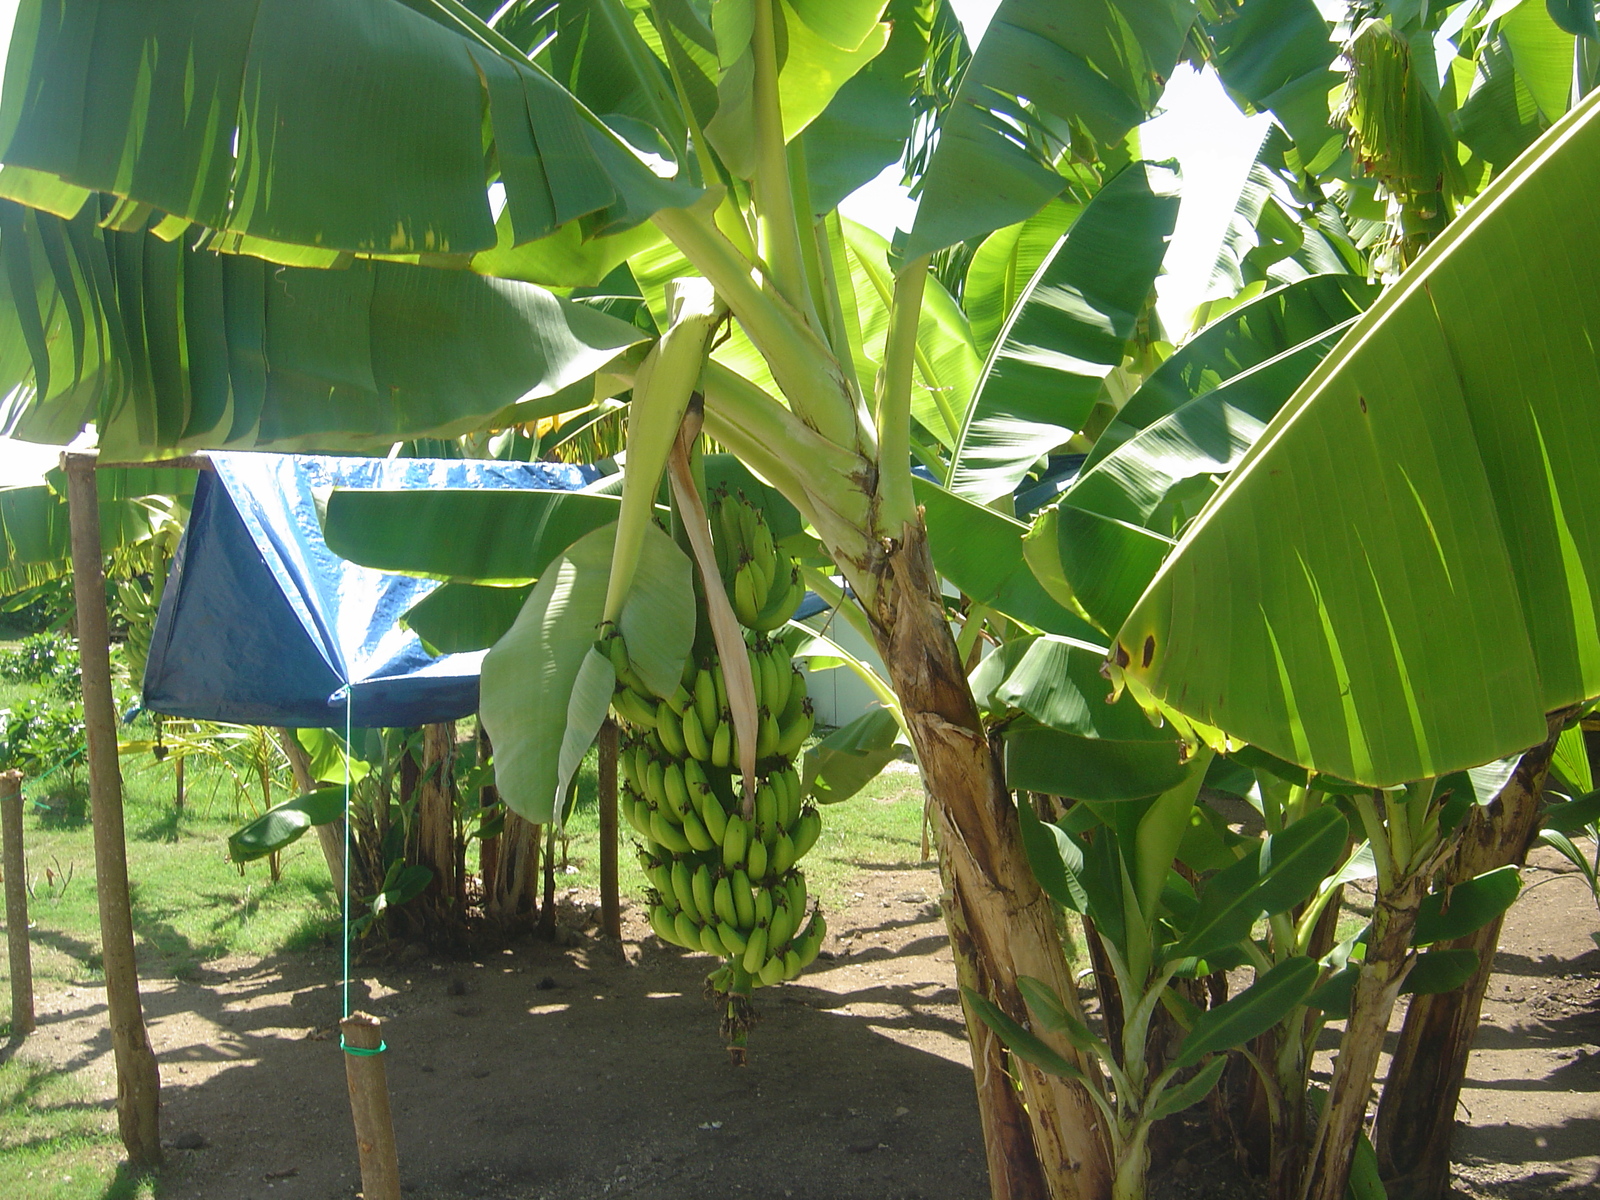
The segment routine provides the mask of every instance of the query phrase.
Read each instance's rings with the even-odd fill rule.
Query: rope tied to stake
[[[342,1019],[348,1019],[351,1014],[350,1000],[351,962],[350,912],[351,806],[352,782],[351,778],[352,714],[353,696],[351,687],[346,684],[345,759],[345,778],[343,788],[344,823],[343,840],[342,933],[343,968],[342,985]],[[340,1048],[346,1054],[358,1057],[371,1057],[382,1053],[388,1048],[383,1038],[376,1048],[351,1046],[341,1031]]]

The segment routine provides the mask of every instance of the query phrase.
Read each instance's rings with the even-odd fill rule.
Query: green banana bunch
[[[612,707],[626,731],[619,755],[621,816],[640,839],[651,925],[661,940],[725,960],[708,978],[715,991],[733,996],[793,978],[817,957],[827,924],[810,900],[800,862],[821,836],[820,815],[806,801],[794,759],[813,730],[813,713],[805,682],[782,639],[770,636],[789,620],[804,593],[798,566],[776,546],[764,517],[743,496],[717,495],[710,513],[717,563],[742,626],[757,702],[756,785],[752,812],[742,810],[738,744],[721,664],[714,649],[700,658],[692,654],[671,696],[654,695],[633,670],[619,630],[607,624],[598,643],[617,675]]]

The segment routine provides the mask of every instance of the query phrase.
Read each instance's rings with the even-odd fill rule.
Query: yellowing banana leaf
[[[922,199],[905,253],[912,258],[1026,219],[1062,192],[1065,181],[1052,165],[1063,141],[1070,139],[1078,159],[1092,159],[1099,148],[1117,144],[1154,107],[1181,54],[1195,10],[1186,0],[1085,0],[1064,6],[1057,0],[1001,0],[963,77],[959,92],[941,122],[940,138],[922,181]]]
[[[492,160],[521,243],[583,217],[591,234],[636,224],[664,205],[691,202],[695,190],[661,180],[618,137],[545,73],[460,5],[430,0],[332,0],[310,5],[284,0],[175,0],[157,5],[88,0],[23,0],[15,24],[0,115],[3,160],[240,236],[339,252],[469,254],[496,244],[488,190]]]
[[[1174,171],[1152,164],[1136,162],[1103,186],[1037,272],[1012,308],[988,355],[955,449],[950,490],[984,505],[1011,492],[1039,458],[1068,440],[1091,413],[1107,375],[1120,364],[1161,265],[1178,211],[1178,180]]]
[[[1143,697],[1305,766],[1373,786],[1435,776],[1513,753],[1545,739],[1544,712],[1600,694],[1600,629],[1594,586],[1600,575],[1600,517],[1589,478],[1600,442],[1594,411],[1600,379],[1590,331],[1600,325],[1600,290],[1586,265],[1585,248],[1600,247],[1600,213],[1588,202],[1600,157],[1600,98],[1590,96],[1479,196],[1354,326],[1284,408],[1178,546],[1123,626],[1113,650],[1113,673]]]
[[[615,525],[594,530],[566,549],[534,587],[513,625],[484,658],[480,687],[480,716],[495,745],[495,782],[509,808],[535,823],[564,819],[563,801],[577,766],[605,718],[616,679],[608,658],[594,648],[609,578]],[[619,622],[633,667],[651,687],[676,683],[693,640],[696,623],[690,561],[667,535],[651,524],[641,548],[634,581]]]
[[[329,549],[353,562],[379,570],[484,584],[519,585],[540,578],[552,560],[585,535],[616,520],[620,502],[615,497],[562,491],[482,489],[393,490],[373,489],[337,489],[329,496],[323,523]]]

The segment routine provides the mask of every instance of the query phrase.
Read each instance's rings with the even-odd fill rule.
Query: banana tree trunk
[[[1368,1099],[1392,1011],[1410,965],[1408,956],[1412,934],[1431,871],[1410,869],[1389,887],[1377,890],[1366,961],[1361,966],[1327,1098],[1304,1176],[1304,1200],[1345,1200],[1355,1149],[1365,1122]]]
[[[460,923],[462,907],[457,867],[453,773],[455,749],[455,723],[427,724],[423,736],[423,774],[419,783],[417,812],[418,861],[433,872],[433,879],[421,900],[428,910],[429,923],[447,930]]]
[[[1446,944],[1451,948],[1470,948],[1478,954],[1478,970],[1460,989],[1412,998],[1378,1110],[1374,1138],[1381,1177],[1392,1200],[1441,1200],[1450,1192],[1449,1165],[1455,1113],[1500,934],[1503,916],[1470,935]],[[1511,778],[1488,806],[1473,807],[1445,875],[1452,886],[1510,863],[1522,864],[1537,832],[1541,790],[1567,711],[1551,715],[1548,741],[1523,753]]]
[[[923,526],[908,523],[898,544],[887,541],[869,568],[876,582],[868,612],[878,649],[904,711],[932,801],[946,902],[944,908],[960,983],[988,997],[1020,1022],[1029,1019],[1016,984],[1019,974],[1040,978],[1076,1007],[1076,990],[1061,947],[1053,907],[1038,885],[1026,860],[1014,804],[1005,786],[1000,762],[983,729],[945,613]],[[1085,1089],[1012,1058],[1020,1092],[1005,1074],[998,1042],[972,1013],[966,1013],[994,1200],[1104,1200],[1113,1186],[1107,1136]],[[1062,1042],[1054,1047],[1087,1072],[1097,1069]]]

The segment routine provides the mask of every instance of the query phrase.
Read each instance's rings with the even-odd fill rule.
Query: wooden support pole
[[[600,877],[602,928],[605,935],[620,943],[622,937],[618,872],[618,731],[615,722],[609,718],[602,724],[598,741],[598,802]]]
[[[364,1200],[401,1200],[396,1144],[383,1055],[379,1051],[383,1044],[381,1020],[368,1014],[356,1012],[341,1021],[348,1089],[357,1141]]]
[[[109,658],[109,639],[94,454],[68,451],[62,454],[62,465],[67,477],[74,590],[89,768],[96,879],[108,1013],[116,1068],[119,1131],[132,1165],[152,1169],[163,1161],[159,1135],[159,1074],[143,1018],[137,976],[126,860],[122,793]]]
[[[25,1036],[35,1029],[35,1015],[32,983],[25,859],[23,841],[21,774],[15,770],[0,775],[0,834],[3,838],[3,856],[5,911],[8,930],[9,969],[12,1007],[11,1032],[13,1037]]]

